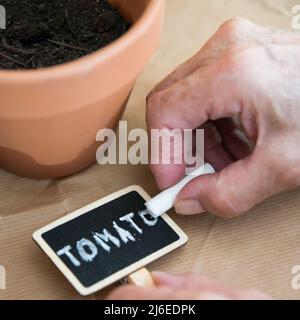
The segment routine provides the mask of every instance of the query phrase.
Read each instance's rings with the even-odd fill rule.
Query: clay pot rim
[[[135,22],[127,32],[110,44],[96,51],[75,60],[58,65],[56,65],[40,69],[18,70],[0,70],[0,82],[8,83],[9,82],[37,82],[52,78],[60,78],[63,76],[74,75],[80,73],[85,73],[90,70],[91,70],[97,65],[103,64],[117,56],[123,51],[140,38],[144,34],[147,29],[147,24],[151,25],[151,20],[156,16],[156,12],[160,9],[162,0],[150,0],[140,18]]]

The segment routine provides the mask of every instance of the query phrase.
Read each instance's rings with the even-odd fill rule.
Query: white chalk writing
[[[59,257],[63,256],[67,257],[72,264],[76,267],[80,267],[82,265],[81,261],[76,257],[79,256],[83,262],[89,263],[93,262],[99,253],[98,248],[102,248],[105,252],[110,253],[113,245],[117,248],[121,248],[122,244],[125,245],[130,241],[135,243],[136,239],[135,236],[128,230],[123,226],[126,222],[128,226],[139,234],[143,234],[143,230],[140,225],[139,226],[135,220],[134,222],[135,214],[133,213],[129,213],[119,218],[119,221],[123,223],[121,227],[116,221],[112,221],[112,227],[115,231],[116,234],[117,232],[118,238],[106,229],[96,232],[91,232],[94,242],[88,239],[84,238],[81,239],[76,242],[76,246],[77,252],[72,254],[72,245],[67,245],[56,253]],[[145,211],[141,211],[135,216],[147,227],[152,227],[156,225],[159,219],[154,218]]]
[[[78,261],[70,251],[72,250],[72,247],[69,245],[66,246],[62,249],[57,252],[57,255],[60,256],[66,255],[74,265],[75,266],[79,267],[81,265],[80,261]]]
[[[145,224],[149,226],[155,226],[158,221],[158,218],[155,218],[149,214],[146,210],[142,211],[139,211],[139,215],[142,219]]]
[[[143,230],[133,221],[134,215],[134,213],[130,213],[130,214],[124,216],[120,218],[120,221],[126,221],[136,230],[141,234],[143,233]]]
[[[78,252],[82,259],[83,260],[87,262],[92,262],[96,256],[98,252],[98,250],[94,243],[87,239],[84,238],[79,241],[77,241],[77,248]],[[87,252],[86,247],[88,248],[90,252]]]
[[[119,240],[111,234],[105,229],[104,229],[102,234],[98,233],[94,233],[93,237],[98,245],[100,245],[105,251],[110,252],[111,250],[111,248],[108,244],[107,246],[107,242],[111,241],[113,244],[119,248],[120,246],[121,245]]]
[[[118,226],[116,222],[114,220],[113,225],[113,226],[118,233],[120,237],[125,244],[129,241],[127,240],[135,241],[135,239],[129,231],[122,228]]]

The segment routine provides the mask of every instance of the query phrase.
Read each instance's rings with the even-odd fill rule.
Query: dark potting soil
[[[0,69],[24,69],[41,68],[60,64],[77,59],[97,50],[107,45],[125,33],[130,28],[130,23],[123,18],[117,10],[109,5],[106,0],[0,0],[0,5],[4,6],[6,10],[6,29],[0,31]]]

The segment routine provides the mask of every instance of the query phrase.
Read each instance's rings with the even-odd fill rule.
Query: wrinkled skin
[[[196,129],[201,127],[205,129],[205,160],[213,165],[218,172],[212,175],[203,176],[195,179],[186,186],[179,195],[176,202],[176,211],[181,214],[196,214],[208,211],[215,215],[227,218],[240,215],[270,196],[300,186],[300,34],[262,27],[241,18],[234,18],[224,24],[199,52],[179,67],[154,88],[147,98],[147,119],[148,129]],[[250,299],[270,299],[256,290],[246,290],[229,288],[205,277],[196,275],[174,276],[156,272],[153,276],[156,283],[156,288],[139,288],[127,286],[112,292],[111,299]],[[158,186],[162,189],[170,187],[184,177],[185,165],[150,165]]]
[[[147,121],[149,130],[166,128],[195,129],[201,127],[206,128],[205,141],[205,160],[209,162],[218,170],[217,174],[194,179],[179,195],[176,204],[176,212],[184,214],[195,214],[207,211],[222,217],[236,216],[247,211],[261,201],[279,192],[299,186],[300,179],[300,34],[261,27],[241,18],[236,18],[225,23],[200,51],[177,69],[153,89],[147,100]],[[184,176],[184,165],[152,165],[151,168],[159,187],[164,189],[174,184]]]

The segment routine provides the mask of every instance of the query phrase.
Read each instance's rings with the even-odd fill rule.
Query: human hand
[[[156,86],[147,98],[147,117],[148,129],[195,129],[205,126],[205,160],[210,163],[217,169],[218,173],[196,178],[186,186],[178,196],[175,207],[177,212],[183,214],[195,214],[207,211],[223,217],[236,216],[247,211],[258,203],[277,193],[300,185],[300,56],[300,34],[296,32],[286,32],[256,25],[243,18],[234,18],[224,24],[200,51]],[[150,165],[160,189],[166,189],[184,177],[185,165]]]
[[[112,292],[108,299],[113,300],[266,300],[271,298],[255,289],[240,289],[230,288],[223,285],[206,277],[189,274],[176,276],[166,273],[156,272],[152,274],[156,286],[151,288],[145,288],[133,286],[126,286],[119,288]]]

